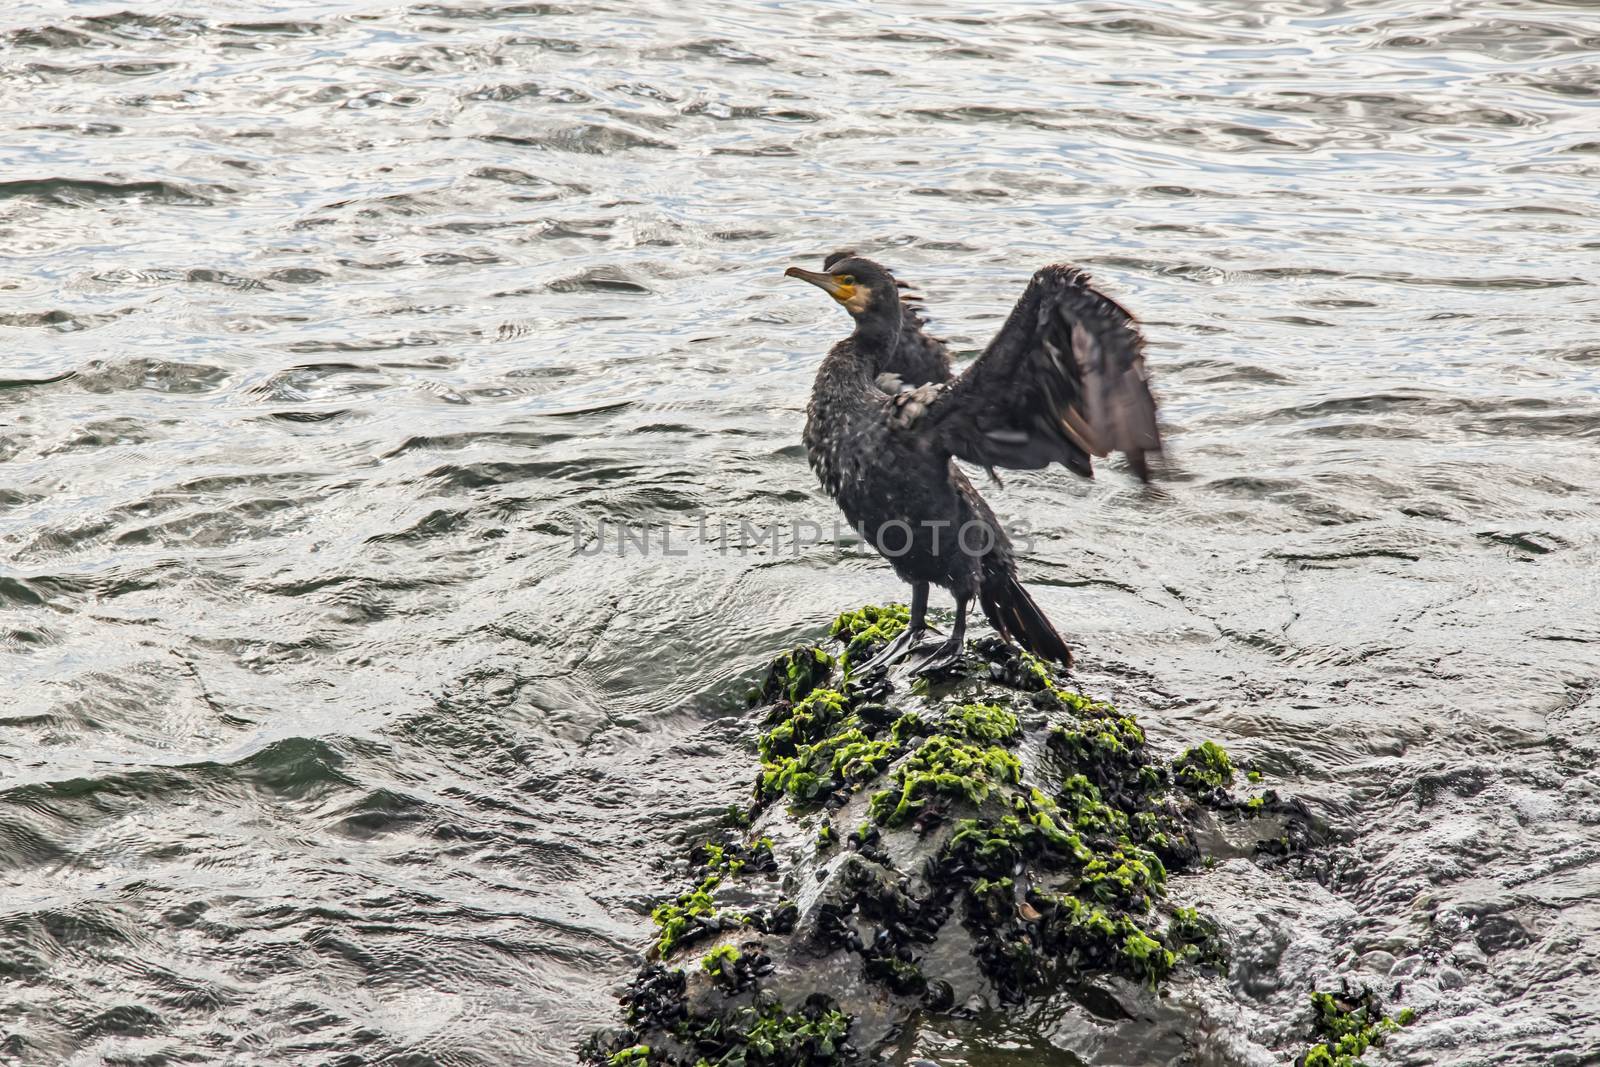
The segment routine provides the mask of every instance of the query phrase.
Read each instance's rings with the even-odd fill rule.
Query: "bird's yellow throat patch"
[[[859,313],[865,310],[868,298],[868,289],[857,284],[838,281],[838,292],[833,294],[836,300],[854,313]]]

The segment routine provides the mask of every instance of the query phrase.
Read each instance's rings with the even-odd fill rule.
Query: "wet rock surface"
[[[1079,691],[1062,672],[991,637],[969,643],[963,668],[939,678],[855,676],[849,670],[903,626],[903,611],[867,607],[836,619],[828,647],[799,646],[776,658],[753,693],[760,760],[748,808],[731,813],[725,830],[690,850],[693,885],[652,912],[659,936],[620,998],[621,1026],[595,1033],[583,1049],[586,1062],[609,1064],[816,1064],[855,1062],[885,1050],[911,1016],[960,1018],[1064,996],[1078,1008],[1083,1025],[1055,1042],[1086,1062],[1275,1062],[1267,1048],[1308,1036],[1304,1017],[1267,1021],[1260,1002],[1284,989],[1278,974],[1286,952],[1316,948],[1285,936],[1295,906],[1339,907],[1306,871],[1330,830],[1303,802],[1281,797],[1210,741],[1167,757],[1151,749],[1136,718]],[[1348,991],[1339,1011],[1362,1013],[1344,1031],[1326,1004],[1308,1028],[1336,1055],[1378,1044],[1391,1028],[1374,998],[1353,1006]],[[1515,941],[1511,927],[1501,924],[1490,935]]]

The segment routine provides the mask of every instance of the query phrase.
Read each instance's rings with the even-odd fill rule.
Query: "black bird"
[[[1130,313],[1091,286],[1089,275],[1071,266],[1051,265],[1036,272],[1008,319],[980,357],[957,378],[945,346],[925,333],[920,313],[903,299],[900,286],[887,268],[852,253],[835,253],[818,273],[791,266],[786,273],[822,288],[853,316],[854,332],[831,349],[818,370],[803,434],[811,464],[854,528],[913,586],[908,629],[861,671],[886,666],[918,647],[927,630],[926,611],[930,583],[952,591],[957,616],[950,636],[917,666],[921,673],[946,669],[961,659],[968,603],[975,595],[995,630],[1037,655],[1069,665],[1070,649],[1018,580],[1010,541],[995,516],[954,460],[959,458],[985,468],[999,482],[994,468],[1037,469],[1056,461],[1084,477],[1093,477],[1091,458],[1121,450],[1137,477],[1149,481],[1147,456],[1162,449],[1142,354],[1143,340]]]

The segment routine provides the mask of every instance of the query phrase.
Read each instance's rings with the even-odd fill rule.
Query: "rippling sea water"
[[[1099,687],[1118,692],[1167,748],[1215,736],[1329,816],[1343,841],[1297,891],[1318,905],[1271,911],[1276,937],[1243,994],[1288,1023],[1312,975],[1363,974],[1424,1011],[1390,1051],[1402,1063],[1596,1064],[1600,930],[1600,7],[1542,1],[798,3],[22,3],[0,12],[0,552],[0,1060],[8,1063],[555,1064],[613,1011],[611,987],[634,967],[651,899],[679,882],[682,845],[748,788],[751,728],[739,695],[756,664],[850,605],[903,595],[885,565],[832,543],[740,551],[715,523],[833,522],[797,444],[811,375],[844,316],[781,270],[842,246],[874,254],[920,285],[936,327],[965,354],[979,349],[1035,266],[1080,263],[1145,319],[1174,462],[1170,479],[1143,492],[1113,463],[1091,484],[1056,470],[1011,476],[992,502],[1035,532],[1022,568]],[[1062,1063],[1059,1004],[1007,1019],[919,1025],[905,1046],[956,1064]],[[574,531],[606,519],[665,528],[673,552],[574,554]],[[1253,1032],[1239,1062],[1287,1062],[1293,1033]]]

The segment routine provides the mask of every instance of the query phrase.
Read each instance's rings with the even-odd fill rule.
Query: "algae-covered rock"
[[[779,700],[793,702],[803,699],[812,689],[830,676],[835,666],[835,657],[822,649],[811,646],[801,645],[777,657],[770,665],[762,683],[750,694],[754,702],[767,703]]]
[[[1207,792],[1228,787],[1234,781],[1234,769],[1230,757],[1221,747],[1209,740],[1182,753],[1173,764],[1174,775],[1178,783],[1186,788],[1200,792]]]
[[[865,662],[876,650],[901,633],[909,623],[909,609],[904,605],[893,604],[885,606],[867,605],[853,611],[844,612],[835,619],[830,628],[830,636],[845,646],[838,660],[842,669],[848,669],[849,665]]]
[[[1393,1017],[1387,1014],[1377,996],[1369,988],[1353,991],[1347,987],[1336,993],[1323,991],[1311,993],[1310,999],[1313,1018],[1313,1034],[1318,1040],[1296,1060],[1296,1067],[1362,1067],[1361,1057],[1372,1047],[1382,1047],[1389,1035],[1414,1021],[1412,1009],[1403,1009]]]
[[[840,616],[830,631],[841,650],[799,647],[780,656],[765,675],[749,826],[695,848],[696,883],[653,911],[658,933],[649,961],[622,995],[622,1027],[593,1036],[585,1050],[586,1062],[691,1067],[701,1064],[834,1064],[862,1059],[917,1010],[933,1012],[1012,1005],[1066,987],[1102,1004],[1137,1004],[1177,973],[1226,969],[1229,935],[1206,915],[1171,898],[1172,875],[1202,863],[1200,841],[1227,840],[1220,824],[1261,823],[1275,840],[1283,827],[1227,793],[1234,769],[1226,753],[1210,741],[1169,762],[1152,751],[1136,719],[1079,692],[1052,667],[995,639],[970,642],[965,672],[937,683],[856,679],[848,670],[904,627],[904,609],[866,608]]]

